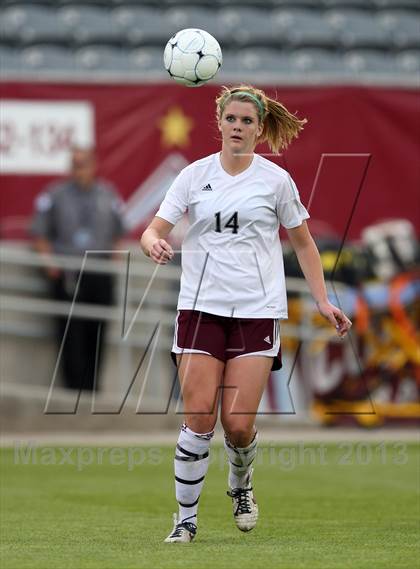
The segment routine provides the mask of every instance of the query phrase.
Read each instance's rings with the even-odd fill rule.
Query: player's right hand
[[[157,239],[153,244],[150,249],[149,254],[150,257],[155,263],[163,265],[168,263],[172,259],[174,254],[171,246],[163,239]]]

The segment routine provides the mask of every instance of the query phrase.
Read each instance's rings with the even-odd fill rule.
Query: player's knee
[[[217,419],[217,413],[215,413],[215,405],[210,401],[206,401],[196,397],[194,398],[190,398],[187,402],[184,398],[184,410],[189,428],[195,432],[200,433],[206,433],[213,430]]]
[[[188,414],[186,418],[186,423],[189,428],[196,433],[208,433],[214,430],[216,419],[212,415],[208,414]]]
[[[251,441],[254,435],[254,422],[247,421],[243,421],[229,422],[224,421],[223,424],[224,430],[229,441],[235,446],[240,447],[244,447],[248,445]]]

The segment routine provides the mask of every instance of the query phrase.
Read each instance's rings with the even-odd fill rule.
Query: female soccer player
[[[225,447],[229,461],[229,495],[232,499],[235,523],[241,531],[250,531],[256,526],[258,511],[251,483],[253,461],[257,452],[257,436],[255,418],[270,371],[281,368],[279,320],[287,318],[286,288],[278,224],[285,227],[319,311],[335,328],[341,338],[351,327],[351,321],[328,300],[319,254],[305,221],[309,215],[301,203],[297,189],[288,172],[253,151],[257,144],[266,141],[274,153],[286,148],[302,129],[305,121],[297,118],[278,102],[266,96],[264,92],[250,86],[241,85],[230,89],[225,87],[216,100],[218,125],[222,138],[222,151],[194,162],[182,170],[168,191],[155,217],[140,239],[142,249],[156,264],[165,264],[173,258],[173,250],[165,238],[187,210],[190,225],[182,246],[182,275],[172,354],[178,365],[185,417],[177,442],[174,463],[176,496],[180,512],[174,515],[174,527],[166,542],[190,542],[196,534],[198,503],[209,461],[209,449],[216,422],[220,398],[221,420],[225,435]]]

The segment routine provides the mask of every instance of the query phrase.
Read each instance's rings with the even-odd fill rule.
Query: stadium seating
[[[356,78],[361,74],[374,75],[395,74],[412,82],[418,74],[418,55],[420,48],[420,2],[416,0],[84,0],[0,0],[0,49],[2,74],[22,74],[36,70],[40,73],[86,74],[89,69],[105,73],[130,75],[143,72],[149,76],[166,77],[162,64],[162,51],[167,39],[181,28],[192,27],[204,28],[218,38],[224,53],[224,63],[219,76],[227,79],[242,74],[245,80],[254,76],[275,75],[305,77],[309,74],[330,74],[332,78]]]
[[[17,6],[23,4],[25,5],[28,4],[28,0],[0,0],[0,8],[5,7]],[[34,0],[30,2],[33,5],[38,5],[51,6],[51,2],[48,0]]]
[[[300,7],[310,9],[319,9],[320,5],[320,0],[274,0],[270,1],[258,0],[219,0],[218,4],[222,6],[252,6],[266,9],[272,7],[272,8],[281,7],[289,7],[287,8]]]
[[[198,28],[207,30],[210,33],[218,37],[219,41],[222,43],[228,39],[224,29],[219,26],[219,21],[218,14],[214,9],[195,7],[193,10],[187,7],[177,7],[166,11],[165,10],[164,17],[167,25],[169,24],[171,35],[177,32],[178,30],[188,28]]]
[[[290,74],[292,71],[292,63],[290,55],[279,50],[259,47],[253,48],[244,48],[239,54],[237,51],[227,52],[224,58],[224,63],[220,71],[220,77],[228,79],[230,77],[239,80],[246,74],[259,74],[263,73],[272,74]]]
[[[98,45],[90,45],[79,50],[75,54],[75,63],[79,71],[87,71],[104,72],[116,70],[120,72],[128,71],[129,68],[127,54],[126,50],[112,46],[105,46],[100,44]]]
[[[65,7],[58,11],[59,20],[66,28],[74,43],[78,45],[99,43],[110,44],[118,44],[122,43],[124,38],[122,30],[114,24],[111,11],[107,8],[96,6],[82,6],[73,5]]]
[[[241,7],[249,6],[264,9],[280,7],[297,8],[303,8],[317,10],[340,7],[352,8],[364,10],[381,10],[385,9],[410,10],[420,11],[420,6],[418,0],[85,0],[30,0],[31,4],[42,5],[52,7],[72,5],[82,5],[99,6],[111,8],[122,6],[149,6],[158,8],[175,7],[196,7],[201,6],[213,8],[232,6]],[[28,4],[28,0],[0,0],[0,7]]]
[[[147,72],[151,78],[154,76],[161,78],[162,60],[162,50],[159,48],[139,48],[130,51],[128,61],[130,71],[138,76],[143,72]]]
[[[70,39],[69,31],[64,22],[59,19],[57,11],[47,6],[26,3],[18,6],[10,6],[1,11],[0,20],[0,27],[1,41],[7,43],[25,45],[29,45],[36,43],[49,42],[59,44],[68,43]]]
[[[337,42],[337,34],[334,28],[327,20],[322,13],[307,11],[300,9],[283,9],[274,11],[271,20],[275,27],[279,39],[279,43],[284,42],[287,46],[296,47],[304,47],[308,46],[319,47],[327,47],[334,48]]]
[[[328,9],[329,8],[345,8],[365,10],[370,10],[374,9],[375,5],[375,0],[323,0],[323,6]]]
[[[220,10],[218,19],[220,33],[228,40],[231,45],[238,46],[269,46],[276,42],[279,36],[273,24],[270,12],[252,7],[241,8],[237,7],[228,7]]]
[[[351,9],[337,9],[328,11],[327,18],[332,27],[336,30],[336,36],[338,44],[345,48],[377,48],[388,49],[390,40],[389,35],[378,19],[376,15],[364,13],[360,11]]]
[[[404,50],[399,53],[396,57],[396,64],[401,74],[408,74],[419,77],[420,75],[420,49],[415,50]]]
[[[329,50],[314,48],[305,48],[294,50],[291,56],[292,70],[301,74],[310,74],[334,77],[347,75],[351,76],[351,72],[343,64],[342,56]]]
[[[44,69],[48,69],[50,73],[63,74],[76,70],[76,67],[74,54],[67,49],[60,47],[48,45],[36,45],[22,51],[22,55],[21,68],[36,71]]]
[[[162,12],[153,8],[146,6],[126,6],[116,9],[113,13],[113,23],[120,31],[126,42],[129,46],[136,45],[155,45],[164,46],[166,42],[177,30],[169,20],[163,16]]]
[[[83,0],[53,0],[52,4],[57,7],[77,6],[78,7],[83,6],[100,7],[109,9],[113,7],[113,0],[88,0],[84,3]]]
[[[420,48],[420,14],[414,14],[398,10],[398,11],[385,12],[380,18],[381,23],[383,27],[391,37],[394,47],[398,49],[413,48]]]
[[[381,9],[405,9],[420,10],[420,5],[418,0],[373,0],[376,8]]]
[[[368,73],[378,75],[395,75],[398,71],[396,59],[387,55],[380,51],[359,49],[361,50],[354,50],[344,55],[343,60],[346,68],[351,72],[359,74]]]
[[[36,74],[40,71],[48,71],[49,75],[61,74],[62,75],[74,73],[76,70],[75,60],[73,52],[63,47],[47,45],[39,45],[22,49],[14,47],[4,46],[0,46],[0,56],[2,67],[2,71],[13,76],[22,76]]]
[[[20,50],[16,49],[15,47],[11,47],[6,45],[0,45],[0,55],[1,67],[2,73],[7,73],[15,72],[19,70],[21,58],[20,54]]]

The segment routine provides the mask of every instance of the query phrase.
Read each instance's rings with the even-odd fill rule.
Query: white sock
[[[175,457],[174,462],[176,498],[179,505],[179,520],[197,524],[197,518],[198,502],[203,486],[209,463],[209,449],[212,436],[213,438],[214,431],[202,434],[193,432],[185,423],[182,426],[176,447]]]
[[[230,442],[225,433],[224,442],[224,446],[228,456],[229,462],[229,475],[228,484],[231,489],[238,488],[243,488],[247,486],[249,481],[248,476],[250,473],[252,463],[257,453],[257,447],[258,441],[256,431],[252,442],[246,447],[236,447]]]

